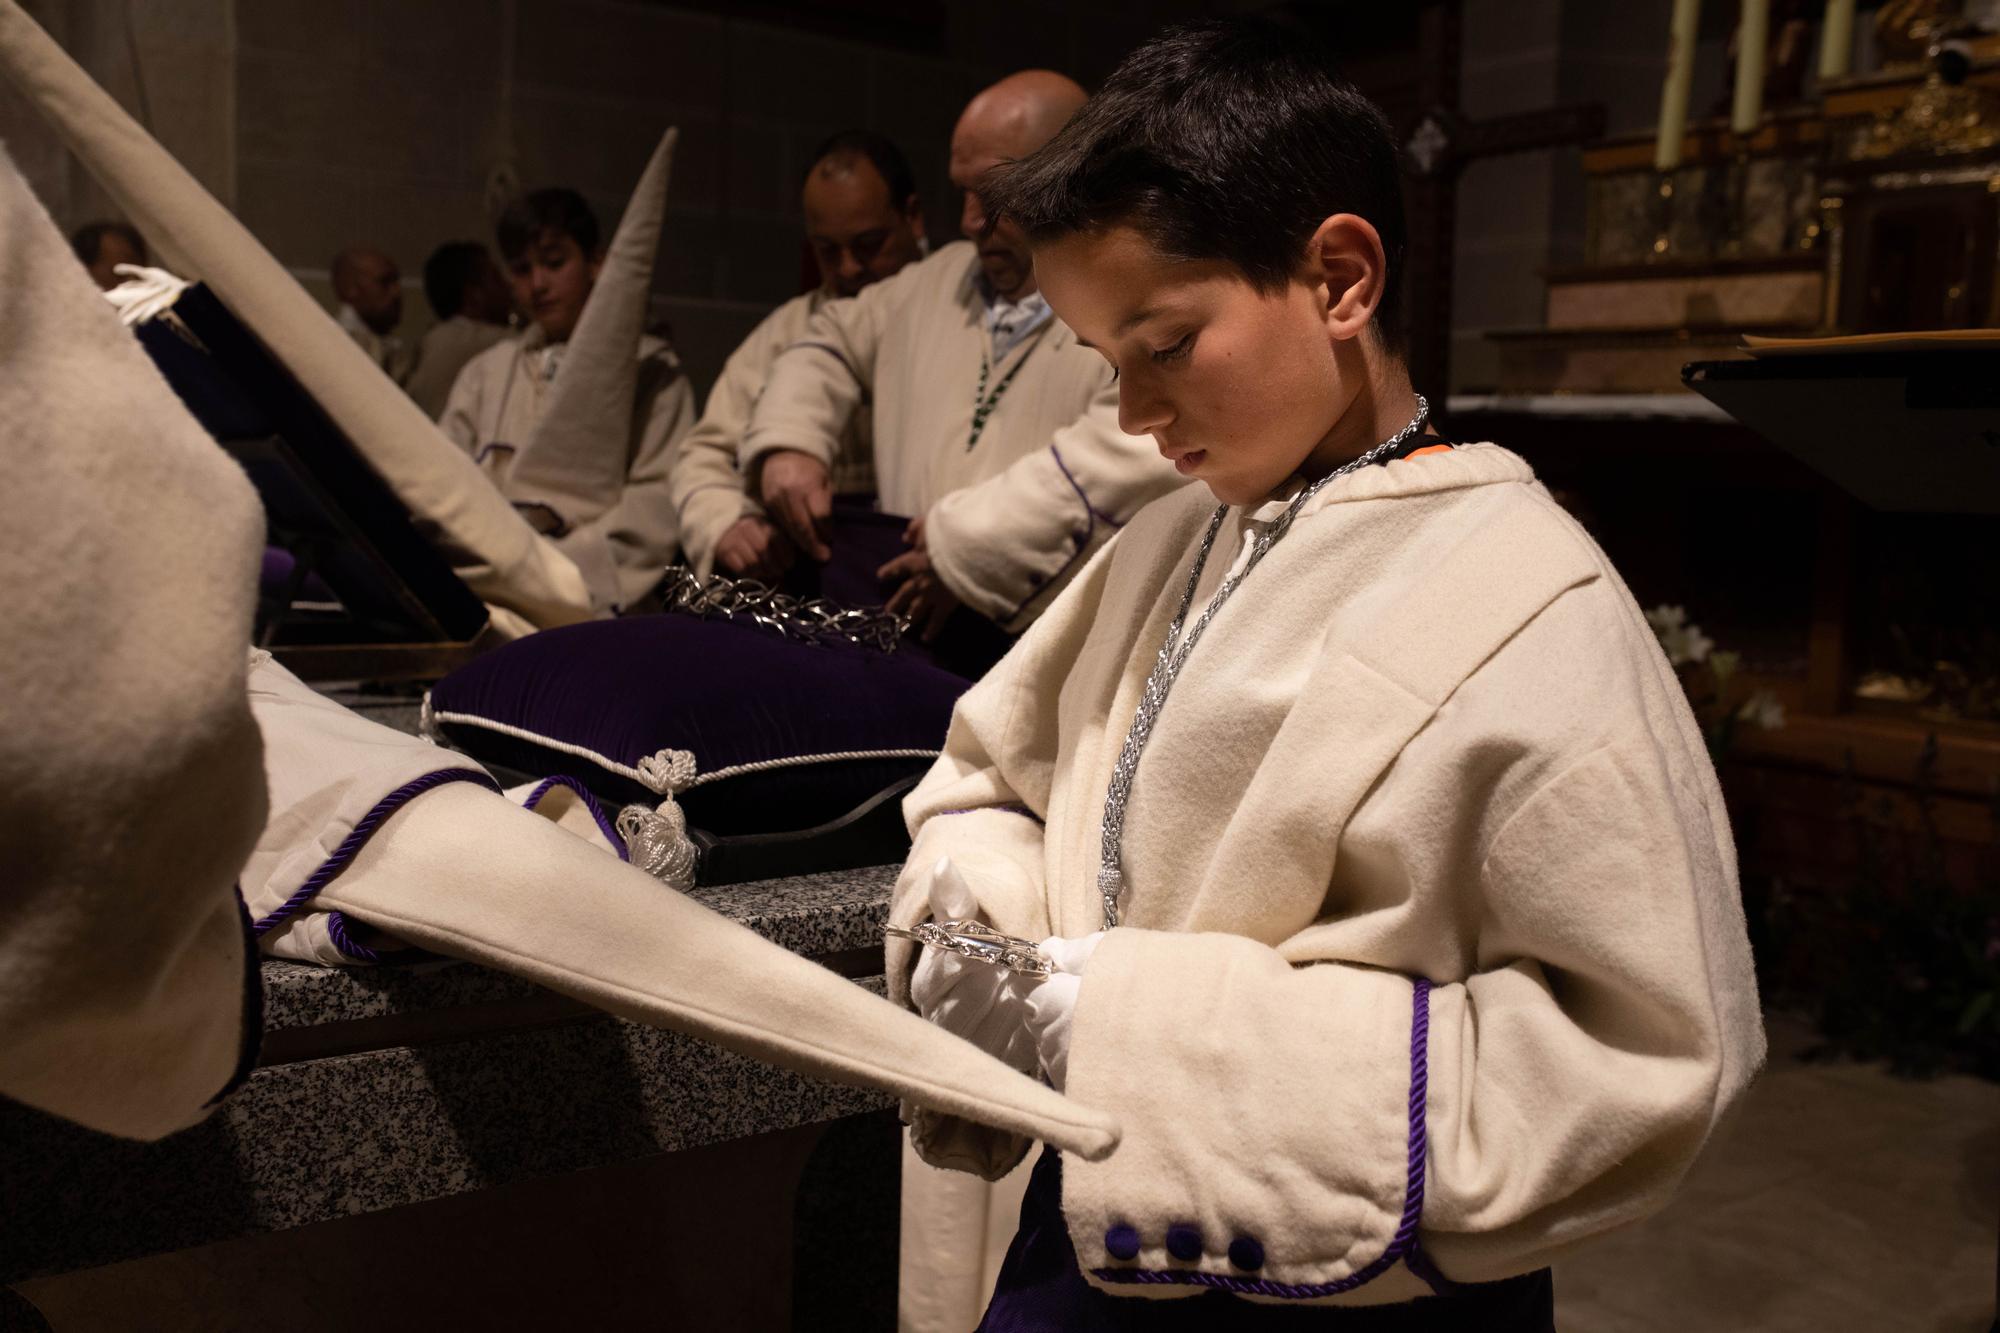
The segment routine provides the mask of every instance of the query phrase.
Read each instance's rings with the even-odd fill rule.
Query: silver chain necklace
[[[1242,569],[1226,578],[1183,638],[1182,631],[1214,541],[1230,506],[1220,505],[1211,519],[1197,553],[1180,604],[1147,681],[1108,785],[1101,834],[1101,857],[1097,883],[1103,904],[1104,929],[1119,926],[1119,900],[1123,886],[1121,850],[1125,811],[1138,762],[1174,682],[1204,630],[1245,578],[1289,531],[1302,507],[1335,478],[1371,465],[1416,434],[1428,418],[1428,401],[1419,393],[1416,414],[1398,433],[1306,487],[1258,537]]]

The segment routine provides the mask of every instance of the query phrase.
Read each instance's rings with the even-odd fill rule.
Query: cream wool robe
[[[1370,1304],[1427,1293],[1408,1263],[1427,1257],[1453,1281],[1492,1280],[1545,1265],[1571,1245],[1660,1208],[1762,1061],[1763,1037],[1724,807],[1702,740],[1676,680],[1615,570],[1515,455],[1489,444],[1364,469],[1330,483],[1212,621],[1173,688],[1133,780],[1123,841],[1124,919],[1089,959],[1075,1013],[1067,1092],[1122,1118],[1125,1143],[1109,1162],[1065,1164],[1063,1211],[1089,1280],[1123,1294],[1176,1295],[1250,1278],[1291,1285],[1289,1296]],[[1107,781],[1215,504],[1197,487],[1142,513],[957,708],[945,754],[905,806],[916,839],[891,920],[925,917],[920,871],[948,853],[969,877],[991,922],[1010,934],[1081,936],[1101,928],[1096,879]],[[1024,1145],[919,1111],[911,1133],[930,1159],[990,1174],[1017,1160]],[[1279,503],[1229,513],[1205,571],[1195,614]],[[1199,1228],[1201,1257],[1176,1261],[1162,1243],[1174,1222]],[[1259,1239],[1267,1261],[1246,1273],[1226,1257],[1234,1237]],[[910,948],[891,940],[891,985],[906,995]],[[1137,1258],[1112,1258],[1106,1231],[1134,1227]]]
[[[635,605],[657,584],[678,546],[668,475],[676,443],[694,422],[694,398],[670,349],[643,332],[677,132],[670,127],[659,140],[606,250],[593,288],[567,343],[551,347],[538,327],[475,358],[460,373],[440,422],[446,434],[468,451],[505,497],[525,513],[582,571],[598,611],[614,611]]]
[[[424,333],[418,344],[415,366],[403,383],[404,391],[433,420],[442,414],[452,388],[465,364],[477,355],[511,335],[507,326],[477,321],[463,315],[455,315],[434,325]]]
[[[991,352],[976,249],[956,241],[851,298],[826,304],[775,362],[743,442],[743,473],[755,483],[764,456],[779,447],[801,450],[832,466],[842,433],[863,402],[873,406],[873,457],[880,507],[890,513],[925,517],[927,546],[937,572],[964,603],[1006,629],[1017,631],[1033,620],[1097,547],[1147,501],[1183,483],[1151,441],[1118,429],[1117,391],[1108,365],[1053,316],[989,369],[987,395],[1012,374],[977,443],[968,448],[981,365]]]
[[[677,549],[677,532],[668,484],[677,444],[694,424],[695,399],[677,358],[662,340],[648,335],[639,341],[635,361],[638,372],[626,440],[625,473],[615,501],[592,517],[549,540],[578,563],[603,609],[631,604],[648,592]],[[444,434],[465,450],[502,494],[512,494],[510,475],[516,454],[512,443],[531,437],[553,393],[544,362],[550,350],[538,326],[492,345],[465,363],[438,423]]]
[[[0,150],[0,455],[8,478],[0,497],[0,811],[0,1093],[107,1133],[154,1139],[200,1120],[246,1049],[245,923],[232,885],[266,810],[259,739],[245,700],[243,643],[250,632],[264,522],[254,491],[176,398]]]
[[[701,578],[713,573],[716,548],[723,534],[743,517],[764,514],[763,506],[747,491],[739,464],[741,446],[756,404],[778,354],[803,335],[814,313],[833,298],[822,288],[786,301],[757,325],[728,359],[707,400],[700,420],[683,440],[669,477],[684,560]],[[864,402],[847,422],[834,453],[830,477],[835,494],[872,493],[875,488],[868,406]]]

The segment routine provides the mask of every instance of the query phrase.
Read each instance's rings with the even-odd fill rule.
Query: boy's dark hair
[[[1171,27],[1130,53],[1104,85],[1048,144],[1026,158],[994,171],[979,190],[990,216],[1007,216],[1036,241],[1122,223],[1134,227],[1162,252],[1177,259],[1228,261],[1259,289],[1274,292],[1291,279],[1313,230],[1332,213],[1349,212],[1367,219],[1380,234],[1386,257],[1384,292],[1374,321],[1388,346],[1400,342],[1399,287],[1406,234],[1395,139],[1384,113],[1336,73],[1329,55],[1308,36],[1262,20],[1226,19]]]
[[[447,320],[458,314],[463,307],[466,292],[477,276],[483,263],[491,262],[484,246],[475,241],[461,240],[442,243],[426,260],[423,271],[423,286],[426,299],[438,320]]]
[[[564,187],[548,187],[529,192],[510,203],[496,223],[496,238],[503,257],[510,264],[527,250],[544,231],[553,231],[572,238],[586,257],[596,255],[600,242],[600,227],[595,214],[578,191]]]
[[[94,263],[98,259],[103,238],[107,235],[114,234],[121,236],[144,263],[149,252],[141,234],[131,224],[115,221],[96,221],[79,226],[71,237],[72,249],[79,261],[86,265]]]
[[[887,185],[892,206],[900,213],[916,192],[915,178],[907,158],[897,145],[885,136],[869,130],[852,129],[833,134],[813,151],[800,183],[802,188],[814,169],[829,158],[864,158],[873,165]]]

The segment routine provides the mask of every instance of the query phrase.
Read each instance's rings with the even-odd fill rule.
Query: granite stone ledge
[[[525,979],[457,960],[425,958],[409,963],[347,969],[265,961],[266,1029],[293,1039],[294,1057],[262,1066],[208,1121],[153,1145],[118,1140],[0,1099],[0,1198],[8,1201],[0,1238],[0,1284],[275,1230],[881,1110],[894,1099],[766,1066],[702,1040],[577,1009]],[[897,867],[880,867],[696,890],[697,900],[803,956],[824,957],[877,947]],[[333,1053],[297,1054],[346,1023],[378,1034],[414,1017],[429,1020],[416,1044],[358,1042]],[[521,1026],[510,1022],[520,1012],[543,1015]],[[858,983],[883,993],[879,975]]]
[[[263,963],[267,1031],[308,1027],[436,1009],[459,1008],[534,997],[548,993],[524,979],[458,960],[427,958],[419,962],[337,968],[272,960]],[[802,956],[815,957],[879,946],[898,866],[885,866],[695,889],[690,897]]]

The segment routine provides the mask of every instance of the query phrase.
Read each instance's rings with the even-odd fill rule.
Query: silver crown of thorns
[[[744,619],[792,638],[818,643],[847,642],[893,654],[911,623],[909,617],[878,608],[854,608],[823,598],[804,599],[782,592],[757,580],[716,574],[702,580],[685,566],[668,566],[662,590],[667,610],[713,619]]]

